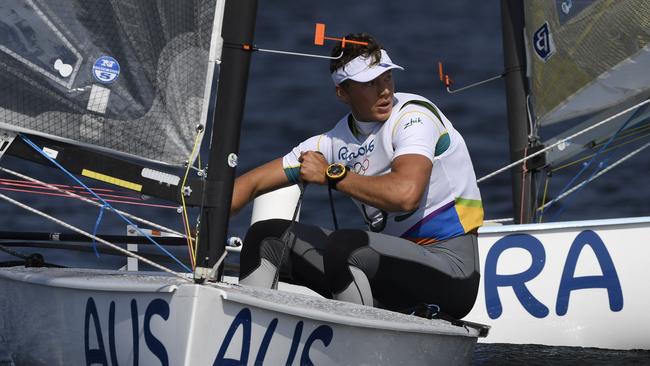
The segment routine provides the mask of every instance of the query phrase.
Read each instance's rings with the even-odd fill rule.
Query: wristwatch
[[[336,189],[336,184],[340,181],[345,178],[350,168],[340,163],[335,163],[329,165],[326,170],[326,177],[328,181],[329,186]]]

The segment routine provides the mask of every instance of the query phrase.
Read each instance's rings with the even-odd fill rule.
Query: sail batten
[[[197,124],[205,125],[212,78],[218,78],[218,68],[209,66],[210,52],[217,54],[213,38],[221,35],[214,29],[220,27],[222,8],[216,0],[160,1],[120,0],[62,0],[55,3],[43,0],[3,0],[0,4],[0,121],[0,128],[34,134],[150,161],[177,166],[183,165],[189,156],[197,136]]]

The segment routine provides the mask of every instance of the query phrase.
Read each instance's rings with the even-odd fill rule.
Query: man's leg
[[[240,283],[246,285],[270,288],[273,284],[278,268],[281,268],[282,279],[297,284],[306,286],[326,297],[332,297],[325,283],[322,253],[322,248],[330,231],[314,226],[295,223],[288,241],[284,242],[280,239],[289,226],[291,221],[276,219],[255,223],[249,230],[244,241],[240,259]]]
[[[476,236],[468,235],[428,246],[420,246],[404,239],[360,230],[339,230],[329,236],[324,258],[325,262],[326,277],[336,299],[371,305],[370,298],[384,307],[394,310],[404,309],[421,303],[432,303],[438,305],[447,313],[456,317],[462,317],[472,308],[478,289],[479,273]]]

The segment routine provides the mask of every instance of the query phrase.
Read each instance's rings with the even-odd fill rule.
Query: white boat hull
[[[479,295],[472,311],[465,319],[491,325],[490,336],[479,341],[494,343],[507,343],[594,347],[617,349],[650,349],[650,273],[647,268],[650,263],[650,218],[645,218],[486,227],[479,231],[479,249],[482,267],[482,276]]]
[[[473,328],[455,326],[441,320],[428,320],[352,304],[277,291],[246,288],[222,284],[196,285],[170,277],[112,271],[8,268],[0,270],[0,353],[4,352],[17,365],[82,365],[86,364],[121,365],[211,365],[234,364],[397,365],[464,364],[468,362],[479,332]]]

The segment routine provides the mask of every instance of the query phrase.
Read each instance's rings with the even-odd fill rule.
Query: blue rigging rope
[[[134,226],[140,235],[145,236],[149,241],[155,245],[162,251],[188,272],[192,272],[192,270],[184,264],[165,248],[159,244],[149,235],[144,232],[131,221],[116,210],[107,202],[66,169],[23,134],[19,134],[22,140],[52,163],[102,203],[102,206],[97,220],[95,226],[93,234],[96,236],[96,231],[102,218],[104,209],[108,209],[115,213],[124,221],[130,225]],[[94,239],[93,240],[93,245],[96,255],[99,256]]]
[[[575,182],[591,165],[601,153],[607,149],[607,148],[625,128],[634,118],[639,112],[641,108],[639,108],[625,122],[594,155],[589,161],[583,164],[583,168],[573,177],[569,183],[567,183],[558,195],[559,197],[566,192]],[[601,170],[606,167],[609,159],[614,151],[612,149],[598,165],[586,181],[590,180]],[[550,221],[553,221],[559,217],[565,210],[568,205],[563,205],[558,211],[554,213]],[[572,193],[577,193],[587,185],[585,183]],[[572,197],[566,200],[570,202]]]

